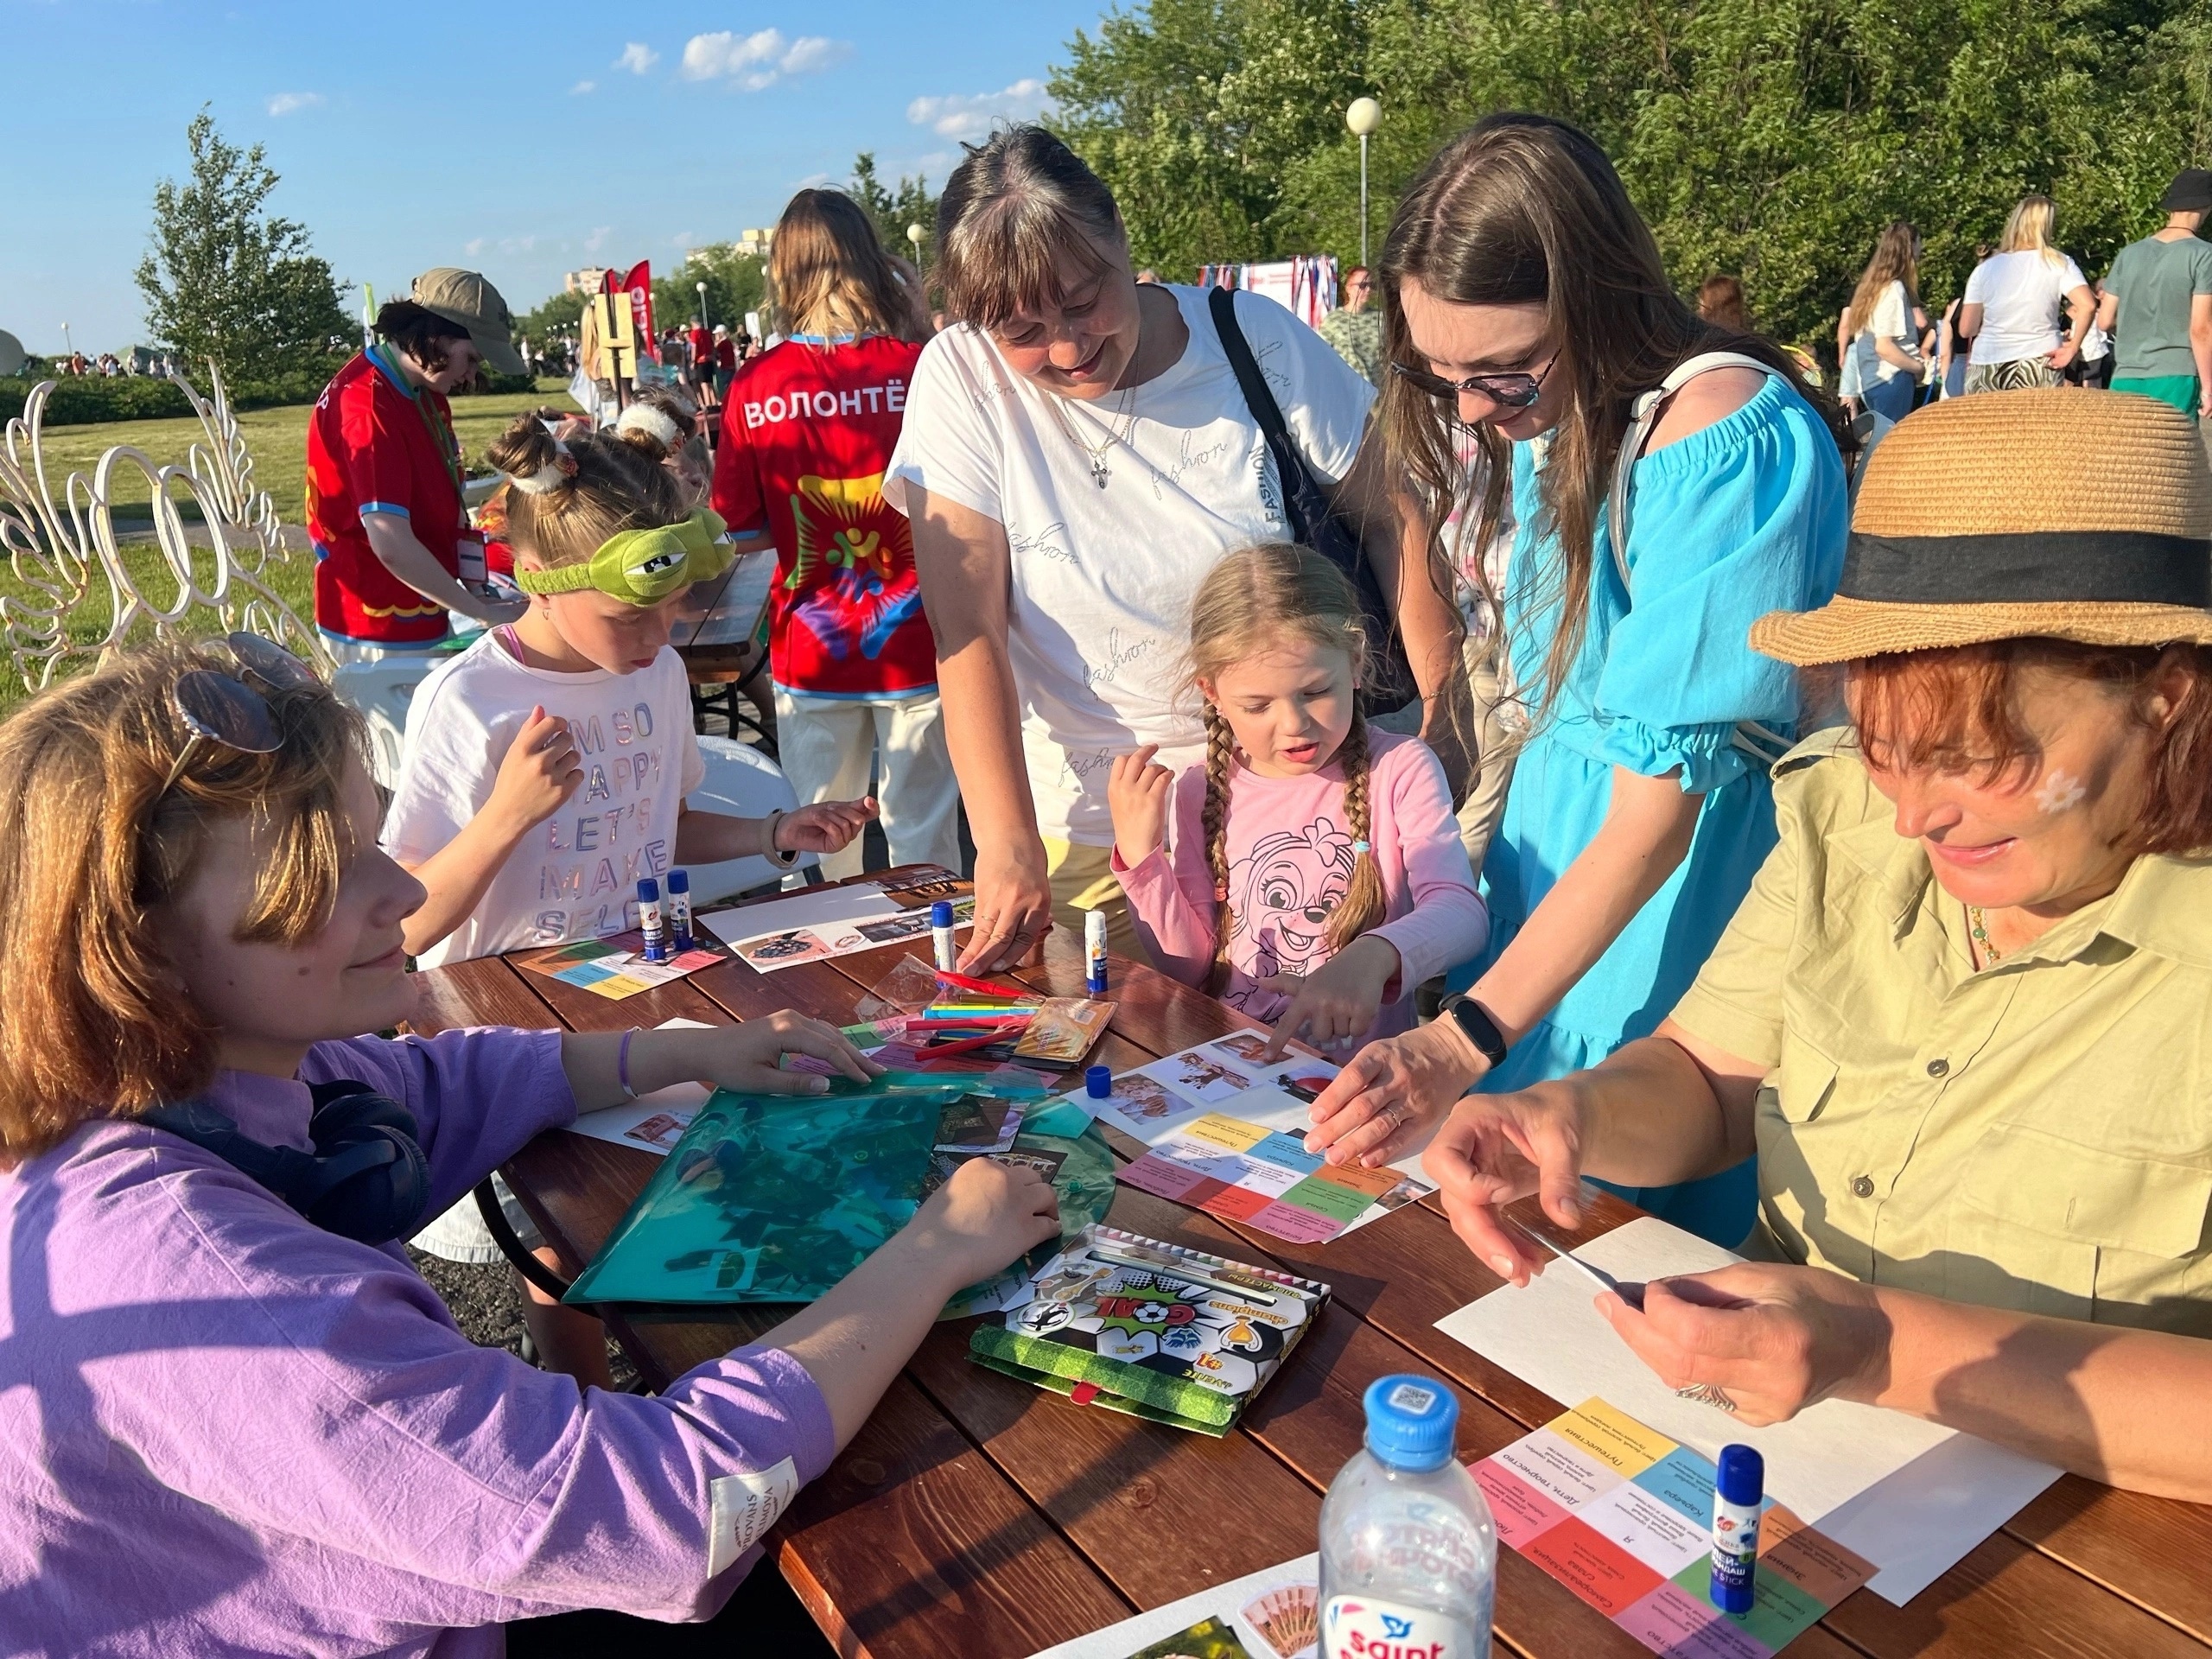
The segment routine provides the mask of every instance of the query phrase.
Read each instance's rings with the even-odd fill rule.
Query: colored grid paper
[[[1710,1600],[1710,1528],[1716,1472],[1713,1462],[1593,1398],[1471,1467],[1496,1518],[1501,1541],[1529,1559],[1646,1647],[1670,1659],[1768,1659],[1872,1575],[1875,1567],[1770,1502],[1763,1521],[1754,1610],[1742,1619],[1724,1615]]]
[[[1329,1166],[1294,1136],[1221,1114],[1207,1114],[1153,1145],[1147,1154],[1119,1170],[1117,1179],[1140,1189],[1298,1243],[1331,1239],[1402,1183],[1395,1171]]]

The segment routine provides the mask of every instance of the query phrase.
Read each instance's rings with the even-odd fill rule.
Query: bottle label
[[[1331,1598],[1322,1612],[1320,1659],[1478,1659],[1485,1649],[1465,1624],[1444,1613],[1362,1595],[1337,1595]]]

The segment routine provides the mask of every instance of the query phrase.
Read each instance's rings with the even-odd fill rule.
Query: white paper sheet
[[[710,1096],[711,1090],[698,1083],[683,1083],[639,1097],[635,1101],[580,1116],[569,1127],[573,1132],[663,1156],[671,1150],[677,1138]],[[656,1139],[632,1133],[639,1126],[662,1116],[675,1119],[679,1126],[677,1135]],[[657,1029],[710,1029],[705,1022],[675,1018],[664,1023]]]
[[[728,944],[772,932],[829,922],[854,922],[874,919],[899,912],[901,906],[886,897],[883,887],[871,882],[843,887],[824,887],[801,890],[786,898],[700,914],[696,922]]]
[[[1318,1583],[1318,1553],[1231,1580],[1091,1633],[1039,1651],[1032,1659],[1122,1659],[1141,1648],[1187,1630],[1211,1616],[1230,1623],[1254,1659],[1297,1659],[1298,1654],[1313,1655],[1313,1645],[1283,1655],[1243,1615],[1243,1611],[1269,1592],[1287,1586],[1313,1586]]]
[[[1522,1289],[1503,1287],[1436,1322],[1439,1329],[1568,1407],[1593,1395],[1709,1459],[1729,1441],[1754,1445],[1766,1459],[1768,1495],[1882,1568],[1868,1587],[1902,1605],[2005,1522],[2061,1471],[1974,1438],[1891,1411],[1838,1401],[1822,1402],[1785,1424],[1748,1428],[1714,1408],[1681,1399],[1639,1360],[1596,1310],[1588,1281],[1556,1262]],[[1579,1256],[1623,1281],[1637,1281],[1717,1269],[1741,1258],[1655,1218],[1641,1217],[1576,1249]]]

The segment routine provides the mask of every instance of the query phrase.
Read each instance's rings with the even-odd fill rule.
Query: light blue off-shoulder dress
[[[1493,918],[1487,952],[1458,983],[1486,971],[1604,823],[1616,766],[1655,778],[1679,769],[1682,789],[1705,798],[1688,857],[1555,1008],[1477,1086],[1503,1093],[1593,1065],[1626,1041],[1651,1033],[1691,984],[1777,839],[1770,787],[1761,764],[1733,745],[1737,722],[1750,721],[1791,735],[1801,711],[1795,671],[1749,648],[1748,628],[1764,612],[1810,609],[1832,597],[1841,571],[1847,528],[1847,485],[1837,447],[1817,414],[1785,383],[1770,377],[1755,397],[1722,420],[1643,457],[1633,469],[1628,588],[1623,588],[1600,508],[1585,643],[1550,708],[1530,710],[1534,729],[1516,763],[1502,822],[1486,855],[1481,881]],[[1560,550],[1541,510],[1536,445],[1515,446],[1513,486],[1520,533],[1506,582],[1506,630],[1515,679],[1526,696],[1535,690],[1559,624]],[[1732,1248],[1750,1233],[1756,1201],[1752,1164],[1669,1189],[1624,1190],[1625,1196],[1676,1224]]]

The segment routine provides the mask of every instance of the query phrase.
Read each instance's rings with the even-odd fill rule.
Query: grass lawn
[[[72,470],[85,474],[87,483],[102,454],[113,446],[128,445],[147,454],[155,466],[185,464],[190,445],[206,441],[197,419],[165,419],[47,429],[41,439],[48,480],[66,516],[65,480]],[[294,531],[303,525],[306,431],[311,404],[242,412],[237,417],[254,461],[254,482],[271,494],[280,523]],[[567,408],[564,381],[545,378],[535,392],[454,398],[454,425],[468,471],[487,471],[480,460],[486,448],[518,413],[549,402]],[[312,554],[302,548],[268,567],[264,578],[311,626]],[[149,480],[136,467],[119,464],[115,477],[118,524],[125,531],[150,518]],[[124,563],[143,589],[158,603],[169,593],[162,556],[150,542],[124,549]],[[71,638],[90,644],[106,632],[105,584],[95,573],[93,594],[73,614]],[[23,675],[13,663],[0,663],[0,717],[27,695]],[[12,569],[0,564],[0,596],[23,597],[30,591]],[[212,612],[196,609],[186,622],[194,633],[219,632],[221,622]]]

